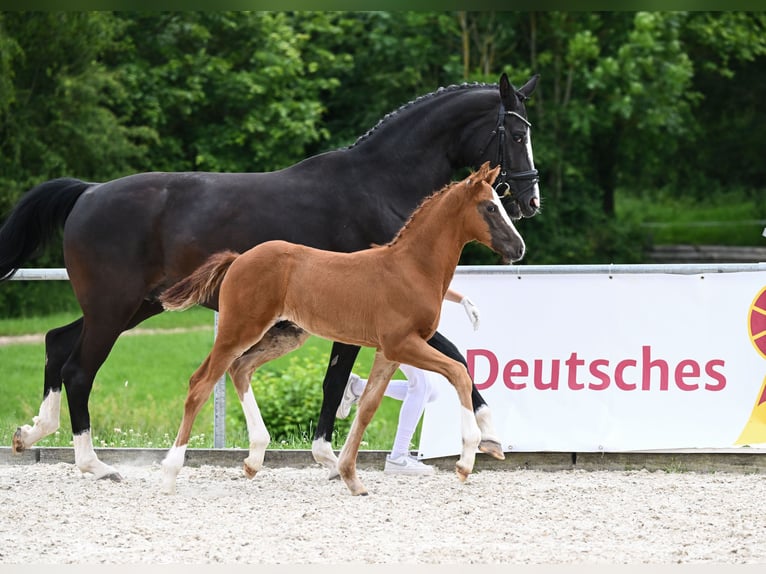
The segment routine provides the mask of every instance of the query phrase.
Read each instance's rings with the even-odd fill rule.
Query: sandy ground
[[[341,481],[328,481],[322,468],[266,468],[252,480],[245,479],[240,469],[215,466],[185,467],[179,476],[176,496],[159,494],[160,465],[120,466],[125,481],[116,483],[84,478],[71,463],[41,464],[0,466],[0,564],[96,563],[195,564],[335,564],[339,563],[508,564],[667,564],[687,563],[740,564],[766,563],[766,479],[763,475],[676,473],[640,471],[588,471],[482,470],[460,483],[452,472],[440,469],[433,477],[399,477],[361,468],[359,474],[371,493],[366,497],[352,497]]]

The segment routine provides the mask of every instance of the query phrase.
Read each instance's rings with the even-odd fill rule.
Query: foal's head
[[[505,264],[519,260],[523,257],[525,249],[525,243],[501,203],[500,199],[492,185],[500,171],[500,166],[489,169],[489,162],[485,162],[477,171],[468,176],[460,185],[465,187],[465,199],[474,205],[475,209],[466,209],[466,227],[473,235],[475,239],[486,245],[499,254]]]

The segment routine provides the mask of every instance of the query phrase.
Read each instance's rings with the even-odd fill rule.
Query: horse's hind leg
[[[258,343],[235,361],[228,370],[242,406],[247,425],[249,442],[249,455],[244,461],[244,473],[252,479],[262,467],[266,450],[271,440],[252,391],[251,380],[254,371],[262,365],[302,346],[309,337],[309,333],[292,323],[284,321],[272,327]]]
[[[312,446],[312,453],[314,460],[329,470],[328,479],[334,479],[339,477],[338,466],[338,460],[332,449],[332,439],[336,414],[342,398],[345,387],[357,356],[361,347],[335,342],[332,347],[331,355],[323,384],[323,399]]]
[[[505,460],[502,444],[492,422],[491,410],[472,381],[471,392],[471,399],[474,413],[481,432],[481,440],[478,447],[480,451],[500,460]],[[455,345],[437,331],[427,343],[446,356],[459,362],[468,370],[467,362]]]
[[[83,321],[81,318],[67,325],[53,329],[47,333],[45,338],[46,358],[44,373],[44,385],[43,398],[38,415],[33,418],[33,426],[25,425],[18,427],[13,437],[12,448],[13,453],[19,453],[30,447],[40,440],[56,431],[60,425],[60,412],[62,385],[61,370],[65,362],[70,355],[80,335]]]
[[[66,390],[72,428],[75,454],[75,463],[82,473],[91,473],[96,479],[107,478],[118,481],[122,478],[115,468],[100,461],[93,448],[88,401],[96,373],[106,359],[121,332],[125,329],[131,328],[146,318],[160,312],[162,307],[155,303],[144,302],[131,309],[125,306],[122,314],[112,307],[103,311],[91,307],[86,311],[80,336],[71,354],[61,369],[61,377]]]

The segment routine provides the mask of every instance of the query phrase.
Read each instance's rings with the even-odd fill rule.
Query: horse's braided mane
[[[497,88],[497,84],[474,82],[468,83],[456,84],[445,87],[440,87],[435,91],[418,97],[402,105],[394,111],[388,113],[379,120],[378,123],[371,128],[345,149],[350,149],[358,145],[368,138],[383,124],[401,112],[424,101],[445,93],[480,88]]]

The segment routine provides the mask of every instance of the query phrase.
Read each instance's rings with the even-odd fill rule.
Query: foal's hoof
[[[122,482],[123,478],[120,473],[116,472],[112,472],[106,474],[99,477],[98,476],[98,480],[103,480],[108,479],[114,482]]]
[[[243,469],[245,476],[249,479],[251,479],[255,477],[257,473],[257,470],[251,467],[246,464],[243,464]]]
[[[460,481],[460,482],[464,483],[467,479],[470,472],[469,470],[465,468],[458,464],[456,464],[455,471],[457,476]]]
[[[499,442],[492,440],[482,440],[479,444],[478,448],[480,452],[487,454],[498,460],[505,460],[505,456],[501,445]]]
[[[19,454],[23,452],[26,448],[22,440],[21,435],[22,431],[21,427],[18,427],[13,436],[12,445],[12,454]]]

